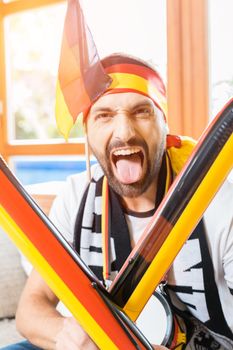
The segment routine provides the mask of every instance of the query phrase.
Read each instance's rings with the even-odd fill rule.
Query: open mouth
[[[112,161],[114,165],[114,171],[115,175],[119,181],[125,184],[135,183],[135,182],[139,181],[142,175],[143,169],[144,158],[145,158],[142,148],[138,147],[128,147],[126,148],[121,148],[117,149],[112,152]]]

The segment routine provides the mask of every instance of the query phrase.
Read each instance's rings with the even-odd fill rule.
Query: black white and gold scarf
[[[108,186],[102,170],[99,167],[92,178],[90,183],[87,188],[82,199],[76,221],[75,228],[75,236],[74,245],[83,260],[97,276],[100,280],[113,279],[132,250],[131,246],[130,239],[124,211],[121,204],[119,196]],[[168,154],[166,153],[163,158],[158,180],[158,185],[157,194],[155,202],[155,208],[157,208],[172,181],[172,170]]]

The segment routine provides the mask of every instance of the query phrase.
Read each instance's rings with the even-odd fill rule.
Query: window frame
[[[209,25],[208,0],[190,0],[186,1],[180,0],[167,0],[167,34],[168,56],[167,62],[168,82],[168,118],[170,130],[174,133],[199,138],[209,121],[210,112],[209,107]]]
[[[66,143],[65,141],[57,140],[50,142],[41,143],[28,140],[25,143],[15,142],[10,143],[8,139],[7,103],[6,90],[5,49],[5,42],[3,21],[5,16],[24,11],[57,4],[64,2],[64,0],[17,0],[7,3],[0,3],[0,62],[3,62],[0,69],[0,74],[3,78],[0,84],[0,101],[2,101],[3,108],[3,112],[0,116],[0,151],[4,158],[4,159],[8,160],[10,156],[33,155],[75,155],[84,154],[85,148],[83,141]]]

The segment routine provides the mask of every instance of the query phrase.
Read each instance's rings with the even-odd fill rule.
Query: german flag
[[[0,155],[0,182],[1,186],[0,195],[0,226],[9,236],[16,245],[29,260],[55,294],[67,307],[83,328],[90,336],[100,349],[105,350],[132,350],[139,349],[144,350],[148,349],[147,341],[141,337],[139,339],[138,334],[130,332],[126,324],[120,319],[113,306],[110,307],[110,300],[108,301],[108,293],[95,276],[84,263],[66,240],[40,209],[11,172],[3,160]]]
[[[105,72],[100,61],[99,56],[93,38],[89,29],[85,22],[82,9],[78,0],[68,0],[68,3],[64,26],[59,67],[58,72],[58,79],[56,91],[56,104],[55,111],[58,129],[67,140],[70,131],[79,114],[85,111],[95,99],[99,97],[108,87],[111,83],[111,78]]]

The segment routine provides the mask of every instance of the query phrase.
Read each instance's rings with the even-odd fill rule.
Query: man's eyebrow
[[[146,101],[141,101],[136,103],[133,105],[129,106],[128,110],[134,110],[138,108],[146,106],[153,107],[153,102],[148,101],[144,100]],[[101,106],[93,106],[92,110],[91,108],[91,113],[106,112],[113,112],[114,110],[114,109],[107,106],[101,105],[103,106],[99,105]]]
[[[132,110],[137,109],[137,108],[146,106],[153,107],[153,103],[148,101],[142,101],[138,103],[137,103],[129,108]]]
[[[101,111],[111,112],[113,110],[109,107],[105,106],[95,106],[97,107],[93,107],[91,111],[93,113],[95,113]]]

